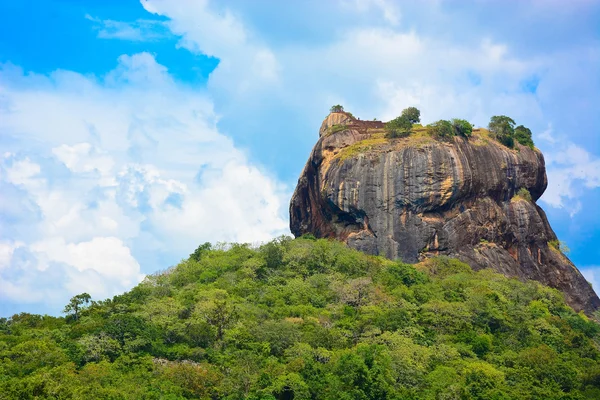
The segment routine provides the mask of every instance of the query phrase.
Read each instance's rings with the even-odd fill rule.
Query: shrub
[[[519,126],[515,128],[514,135],[515,140],[521,144],[530,147],[532,150],[534,147],[534,143],[532,139],[532,133],[530,129],[523,126],[524,125],[519,125]]]
[[[471,124],[467,121],[463,119],[452,119],[451,123],[452,123],[454,134],[468,138],[472,136],[473,125]]]
[[[392,138],[407,137],[411,132],[412,127],[412,123],[406,116],[400,116],[386,123],[385,127],[387,131],[386,138]]]
[[[516,195],[526,200],[531,201],[532,201],[532,197],[528,189],[524,188],[520,188],[517,193]]]
[[[553,249],[561,252],[564,254],[568,254],[570,251],[565,242],[558,240],[552,240],[548,242],[548,245]]]
[[[331,113],[337,113],[344,112],[344,107],[341,105],[335,105],[331,107],[330,110]]]
[[[500,116],[494,116],[492,117],[488,126],[489,131],[492,133],[499,142],[512,149],[514,146],[515,121],[509,117],[502,115]]]
[[[347,125],[343,124],[335,124],[330,127],[328,131],[329,134],[332,134],[343,131],[347,129]]]
[[[445,139],[454,136],[454,130],[453,126],[449,121],[445,120],[440,120],[428,125],[427,128],[428,133],[433,136],[438,138]]]

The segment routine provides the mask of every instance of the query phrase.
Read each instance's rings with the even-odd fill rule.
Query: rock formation
[[[300,177],[290,205],[290,224],[292,233],[297,236],[309,233],[321,238],[336,238],[361,251],[413,263],[433,255],[445,255],[461,259],[476,269],[491,268],[507,276],[535,280],[562,291],[571,307],[590,314],[600,306],[600,300],[575,266],[554,244],[557,238],[550,226],[544,212],[535,202],[546,189],[547,181],[543,156],[539,150],[517,145],[517,149],[510,149],[495,141],[486,129],[475,129],[471,138],[454,137],[448,141],[435,140],[422,129],[406,138],[386,139],[383,122],[375,121],[359,121],[347,113],[331,113],[322,124],[319,138]],[[516,195],[521,188],[527,189],[531,196],[523,195]]]

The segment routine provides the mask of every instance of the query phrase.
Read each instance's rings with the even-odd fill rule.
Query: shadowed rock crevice
[[[543,156],[539,150],[520,145],[511,150],[492,139],[485,129],[474,130],[473,138],[454,137],[451,141],[437,141],[423,133],[416,133],[406,138],[386,139],[381,121],[360,121],[345,113],[332,113],[323,121],[319,138],[300,177],[290,205],[290,225],[292,233],[297,236],[310,232],[317,237],[336,238],[361,251],[407,262],[416,262],[435,255],[446,255],[466,261],[475,269],[491,268],[508,276],[536,280],[562,291],[571,307],[590,314],[600,306],[600,301],[589,284],[566,256],[547,243],[557,239],[543,211],[535,202],[545,192],[547,181]],[[531,201],[516,195],[522,187],[531,193]]]

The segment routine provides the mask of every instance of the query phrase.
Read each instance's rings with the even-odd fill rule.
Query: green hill
[[[202,245],[189,259],[164,272],[155,274],[126,294],[85,306],[85,296],[74,299],[66,318],[21,314],[0,322],[0,399],[497,399],[600,399],[600,376],[599,325],[566,306],[560,293],[534,282],[521,283],[488,270],[474,272],[465,263],[441,257],[414,266],[362,254],[334,241],[303,239],[281,238],[258,248],[236,244],[217,248]]]

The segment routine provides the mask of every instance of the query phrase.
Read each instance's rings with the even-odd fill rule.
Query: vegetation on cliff
[[[515,122],[512,118],[502,115],[498,116],[492,116],[488,125],[489,131],[494,139],[510,148],[514,148],[515,141],[534,150],[534,143],[532,137],[532,133],[530,129],[522,125],[515,127]],[[415,133],[419,132],[424,128],[420,124],[420,110],[415,107],[408,107],[402,111],[401,115],[385,123],[385,137],[389,139],[400,138],[405,138]],[[466,120],[455,118],[451,120],[439,120],[426,126],[424,130],[430,137],[440,140],[446,140],[456,136],[461,136],[468,139],[472,136],[474,126]],[[344,113],[352,117],[352,114],[345,111],[343,106],[339,105],[335,105],[330,108],[330,113]],[[348,125],[337,125],[330,128],[329,134],[336,133],[348,129]]]
[[[474,272],[465,264],[449,258],[436,258],[415,266],[371,256],[346,248],[342,243],[305,237],[293,240],[284,237],[257,248],[239,244],[215,247],[205,244],[174,268],[151,276],[128,293],[86,306],[87,295],[74,298],[66,318],[21,314],[0,322],[0,399],[187,399],[539,399],[600,399],[600,375],[599,326],[566,306],[560,293],[534,282],[522,283],[487,270]]]
[[[411,134],[414,124],[420,123],[420,112],[417,108],[413,107],[408,108],[403,110],[400,116],[386,123],[385,126],[387,132],[386,137],[389,138],[396,138],[405,137]]]
[[[513,149],[515,141],[525,146],[527,146],[533,149],[534,145],[532,138],[531,130],[521,125],[515,128],[515,122],[512,118],[502,115],[498,116],[493,116],[490,121],[488,128],[498,141],[508,147]]]

